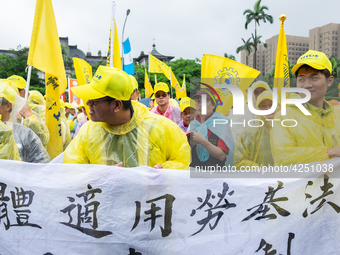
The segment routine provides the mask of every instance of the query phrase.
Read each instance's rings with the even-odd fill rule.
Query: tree
[[[66,46],[62,44],[60,44],[61,46],[62,55],[64,64],[65,70],[67,69],[69,70],[73,70],[73,61],[69,54],[69,48]]]
[[[260,21],[263,21],[265,24],[268,20],[268,22],[273,23],[273,18],[272,16],[265,13],[265,10],[269,10],[267,6],[261,6],[261,0],[257,0],[253,8],[253,10],[249,9],[245,10],[243,14],[244,15],[246,15],[246,19],[245,28],[247,29],[248,26],[254,19],[255,23],[255,38],[257,38],[257,25],[260,25]],[[254,57],[253,66],[255,70],[256,68],[256,60],[257,44],[257,40],[254,40]]]
[[[27,77],[27,72],[26,72],[28,53],[28,47],[22,48],[20,44],[16,50],[11,49],[10,52],[13,56],[9,56],[5,54],[0,55],[0,78],[6,79],[10,76],[15,75],[22,76],[26,81]],[[38,70],[32,67],[32,71],[30,81],[30,90],[37,90],[44,94],[45,94],[45,85],[43,80],[39,78],[38,74]]]
[[[227,53],[224,53],[224,57],[227,58],[231,59],[232,60],[236,60],[234,55],[230,55],[232,54],[228,55]]]
[[[334,55],[333,55],[328,59],[331,61],[332,67],[332,75],[336,78],[340,78],[340,57],[339,59]]]
[[[197,64],[197,60],[183,59],[181,58],[174,61],[169,62],[167,66],[170,66],[178,81],[182,85],[183,78],[183,74],[185,74],[186,81],[186,85],[188,96],[189,96],[191,86],[192,87],[196,85],[190,83],[192,79],[199,79],[201,74],[201,66],[198,62]],[[145,67],[148,71],[148,65],[135,65],[135,73],[134,75],[139,85],[139,89],[143,97],[144,93]],[[157,82],[164,82],[170,86],[170,82],[163,73],[149,73],[149,78],[152,85],[154,86],[154,75],[157,75]],[[173,95],[175,95],[175,89],[172,87]]]
[[[237,55],[240,51],[245,50],[246,52],[246,64],[248,67],[248,57],[253,50],[252,48],[253,46],[252,42],[250,40],[253,38],[249,38],[246,42],[243,38],[241,38],[243,42],[243,45],[238,47],[236,50]]]

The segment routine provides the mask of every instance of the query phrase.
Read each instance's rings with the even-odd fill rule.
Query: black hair
[[[306,64],[305,64],[301,66],[300,66],[296,72],[295,73],[296,78],[297,78],[299,71],[299,70],[304,68],[307,72],[310,69],[314,70],[323,74],[324,74],[326,79],[328,79],[331,75],[330,71],[328,69],[318,70]]]
[[[124,110],[127,110],[131,108],[132,106],[130,98],[129,100],[123,101],[125,100],[121,100],[122,102],[122,107],[123,105],[122,109]],[[111,97],[107,97],[108,100],[111,104],[111,102],[116,100],[116,99]]]
[[[10,102],[8,100],[3,97],[0,97],[1,107],[7,106],[6,105]],[[9,111],[10,114],[12,111],[12,107]]]

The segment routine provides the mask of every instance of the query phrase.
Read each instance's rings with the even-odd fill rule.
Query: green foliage
[[[102,62],[98,62],[90,66],[92,66],[92,76],[93,76],[100,65],[105,66],[106,66],[107,63],[105,59],[104,61],[104,57],[102,58],[103,60]]]
[[[62,53],[63,61],[64,61],[64,65],[65,69],[72,70],[73,70],[73,61],[69,54],[69,48],[66,46],[62,44],[60,44]]]
[[[28,50],[27,46],[23,48],[19,45],[16,50],[11,49],[10,52],[16,56],[14,58],[9,56],[5,54],[0,55],[0,78],[6,79],[7,78],[12,75],[17,75],[23,77],[26,81],[27,79],[27,72],[25,71],[27,66]],[[37,75],[38,70],[34,68],[32,68],[32,70],[30,82],[30,86],[41,88],[44,88],[44,81],[38,77],[38,73]]]
[[[234,55],[230,54],[224,53],[224,57],[227,58],[228,58],[232,60],[236,60]]]
[[[181,86],[183,81],[183,76],[185,73],[185,77],[187,92],[188,97],[190,92],[190,87],[195,86],[190,83],[190,80],[200,78],[201,72],[201,66],[197,60],[184,59],[180,58],[180,59],[167,63],[171,68],[177,79]],[[138,83],[141,96],[144,97],[145,95],[144,86],[145,72],[145,68],[148,72],[148,65],[135,65],[135,72],[134,76]],[[157,82],[164,82],[170,86],[170,82],[163,73],[148,73],[150,83],[154,86],[155,82],[155,74],[157,77]],[[173,97],[175,97],[175,90],[176,89],[172,88]]]

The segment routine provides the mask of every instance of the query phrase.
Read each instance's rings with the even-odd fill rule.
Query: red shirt
[[[218,138],[217,145],[214,145],[221,149],[228,154],[229,154],[229,149],[225,143],[222,139]],[[207,133],[208,139],[211,143],[212,141],[209,140],[210,135],[211,137],[212,132],[209,128],[208,131],[208,135]],[[195,119],[201,123],[201,116],[198,115]],[[214,114],[212,113],[207,119],[211,117]]]

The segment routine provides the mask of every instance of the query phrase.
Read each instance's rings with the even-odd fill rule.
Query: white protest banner
[[[316,178],[261,178],[230,178],[226,179],[190,178],[189,171],[154,169],[147,167],[129,168],[95,165],[33,164],[12,161],[0,160],[0,255],[15,254],[135,254],[266,254],[337,254],[340,249],[340,207],[340,159],[326,161],[334,166],[333,171]]]

